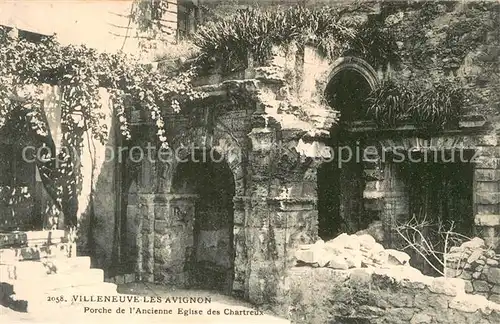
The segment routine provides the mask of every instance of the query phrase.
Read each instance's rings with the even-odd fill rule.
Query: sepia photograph
[[[51,324],[76,323],[329,324],[500,324],[500,2],[496,0],[0,0],[0,322]]]

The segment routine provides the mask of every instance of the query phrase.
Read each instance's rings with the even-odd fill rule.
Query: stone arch
[[[220,136],[212,136],[204,137],[200,135],[204,133],[204,129],[191,129],[173,138],[169,143],[171,152],[175,155],[165,164],[160,177],[160,190],[166,193],[171,191],[172,187],[172,180],[180,161],[185,160],[189,155],[193,149],[210,151],[212,150],[222,156],[229,167],[231,171],[235,185],[235,195],[239,196],[244,195],[245,191],[244,183],[242,180],[244,176],[244,169],[242,164],[244,151],[242,147],[228,134],[224,134]]]
[[[327,83],[324,89],[324,95],[329,105],[340,112],[339,124],[331,130],[328,144],[335,153],[330,161],[321,164],[318,168],[316,177],[318,200],[318,234],[324,239],[330,239],[343,232],[353,233],[365,226],[368,218],[361,216],[365,214],[363,196],[363,191],[365,186],[364,167],[363,163],[355,159],[348,157],[344,147],[355,149],[357,145],[357,138],[348,132],[353,122],[366,121],[369,117],[366,113],[365,99],[371,92],[379,87],[380,80],[374,68],[363,59],[351,56],[346,56],[338,59],[328,66],[329,72],[327,78]]]
[[[169,142],[175,155],[163,181],[167,181],[164,191],[170,200],[169,206],[172,210],[171,218],[178,219],[180,214],[184,213],[183,219],[190,225],[183,235],[189,238],[186,242],[186,255],[184,263],[189,279],[188,285],[198,288],[216,289],[229,294],[233,286],[236,251],[234,236],[235,209],[233,203],[235,196],[240,196],[244,190],[243,171],[239,145],[229,134],[217,132],[217,136],[200,136],[205,133],[203,128],[187,130]],[[203,272],[205,280],[199,277]],[[197,160],[191,159],[191,153]]]
[[[342,57],[333,62],[333,63],[330,67],[330,72],[328,78],[328,84],[339,73],[346,70],[350,70],[355,71],[362,75],[369,85],[372,90],[376,89],[379,85],[380,82],[377,73],[371,65],[363,59],[351,56],[345,56],[347,57]]]
[[[367,119],[366,113],[365,100],[371,92],[379,86],[379,79],[375,70],[364,60],[356,57],[343,57],[338,59],[331,65],[327,83],[324,92],[326,100],[330,106],[340,112],[340,121],[342,124],[349,123],[356,120],[363,120]]]

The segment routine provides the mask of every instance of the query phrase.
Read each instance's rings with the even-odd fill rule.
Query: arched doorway
[[[333,149],[333,160],[323,164],[318,170],[318,207],[319,235],[322,239],[327,240],[332,238],[343,232],[352,233],[367,225],[364,214],[363,191],[365,187],[363,172],[363,162],[358,149],[361,144],[358,139],[350,134],[348,130],[352,123],[367,119],[365,100],[377,83],[375,71],[364,61],[354,58],[342,58],[335,63],[325,93],[329,105],[340,112],[340,119],[339,124],[334,126],[328,145]]]
[[[233,236],[234,216],[233,199],[235,192],[234,177],[228,165],[220,155],[213,151],[197,151],[178,164],[172,182],[172,194],[195,195],[193,228],[192,229],[192,247],[186,257],[185,267],[189,277],[189,284],[191,288],[215,290],[229,294],[231,293],[234,274],[234,257]]]

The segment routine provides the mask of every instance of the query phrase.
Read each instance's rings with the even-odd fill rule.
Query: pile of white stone
[[[409,266],[410,257],[406,253],[391,249],[386,249],[369,234],[357,234],[349,235],[344,233],[333,239],[326,242],[320,240],[313,244],[305,245],[300,246],[295,255],[298,264],[307,265],[314,267],[326,267],[336,269],[346,270],[352,268],[367,268],[369,267],[382,268],[389,266]]]

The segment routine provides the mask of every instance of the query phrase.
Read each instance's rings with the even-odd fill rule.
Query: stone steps
[[[16,247],[6,248],[0,249],[0,264],[11,264],[17,261],[34,260],[39,260],[45,258],[63,257],[67,257],[70,252],[73,253],[77,250],[75,244],[67,243],[59,243],[57,244],[47,245],[43,246],[23,247]]]
[[[0,233],[0,248],[3,248],[17,246],[17,247],[26,246],[34,247],[34,246],[55,244],[63,242],[65,238],[65,230],[49,230],[47,231],[28,231],[24,232],[20,231],[16,231],[3,233]]]
[[[42,279],[47,275],[52,275],[62,273],[66,273],[78,270],[90,269],[91,262],[90,257],[75,257],[73,258],[46,258],[36,261],[29,260],[13,262],[8,264],[0,264],[0,277],[2,281],[19,280],[29,278],[38,278]]]

